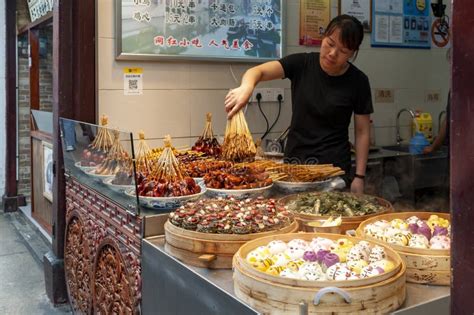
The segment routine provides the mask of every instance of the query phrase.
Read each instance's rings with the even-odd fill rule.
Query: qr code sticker
[[[129,89],[132,90],[137,90],[138,88],[138,80],[136,79],[132,79],[134,80],[129,80]]]

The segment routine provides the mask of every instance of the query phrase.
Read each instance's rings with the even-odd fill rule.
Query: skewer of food
[[[80,166],[87,167],[94,167],[102,163],[102,161],[106,158],[109,151],[113,145],[113,138],[111,132],[107,129],[108,121],[108,117],[104,115],[101,118],[101,127],[98,128],[97,135],[87,148],[83,150],[80,163]]]
[[[173,152],[171,144],[171,139],[169,135],[166,135],[164,142],[164,149],[159,158],[154,168],[152,169],[150,174],[140,174],[137,179],[138,191],[139,196],[154,197],[169,197],[191,195],[199,193],[201,190],[200,186],[196,184],[193,178],[184,175],[178,161]]]
[[[123,147],[120,141],[120,131],[113,131],[113,138],[114,136],[113,144],[106,158],[93,170],[88,174],[96,175],[111,176],[122,170],[130,170],[132,162],[131,158],[128,153]]]
[[[256,153],[256,147],[249,129],[243,112],[241,110],[227,121],[224,142],[222,146],[222,156],[225,160],[237,162],[252,161],[254,160]]]
[[[215,137],[212,127],[212,114],[207,112],[206,118],[206,122],[204,130],[202,134],[195,143],[191,150],[201,152],[207,155],[216,157],[220,156],[222,150],[220,145],[218,141]]]
[[[235,165],[232,167],[227,169],[210,171],[203,177],[206,187],[216,189],[248,189],[259,188],[271,185],[273,181],[266,172],[264,168],[249,164],[244,164],[240,165]]]

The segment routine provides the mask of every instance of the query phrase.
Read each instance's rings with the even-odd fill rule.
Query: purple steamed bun
[[[433,236],[442,235],[446,236],[448,235],[448,231],[447,228],[439,226],[436,226],[434,227]]]
[[[431,239],[431,229],[425,224],[426,225],[419,226],[417,233],[423,235],[429,240]]]
[[[418,225],[415,223],[410,223],[408,226],[409,231],[413,234],[417,234],[418,229]]]
[[[314,251],[310,250],[311,251],[305,251],[303,257],[303,259],[307,261],[314,262],[317,260],[317,255]]]
[[[331,252],[329,250],[325,250],[321,249],[316,253],[317,258],[316,258],[319,263],[322,263],[325,256],[329,253]]]
[[[324,256],[323,260],[323,264],[328,268],[335,264],[339,262],[339,256],[336,254],[332,253],[328,253]]]

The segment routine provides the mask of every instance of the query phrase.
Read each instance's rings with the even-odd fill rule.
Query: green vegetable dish
[[[360,216],[372,214],[384,211],[385,209],[374,196],[362,195],[358,196],[350,193],[332,192],[323,192],[321,193],[313,193],[301,194],[296,197],[296,199],[287,202],[288,210],[294,211],[303,214],[322,216]]]

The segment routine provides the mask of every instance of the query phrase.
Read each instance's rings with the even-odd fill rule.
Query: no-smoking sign
[[[431,30],[431,37],[433,42],[436,46],[441,48],[446,46],[449,43],[450,37],[449,23],[444,19],[438,18],[439,19],[435,19],[432,25]]]

